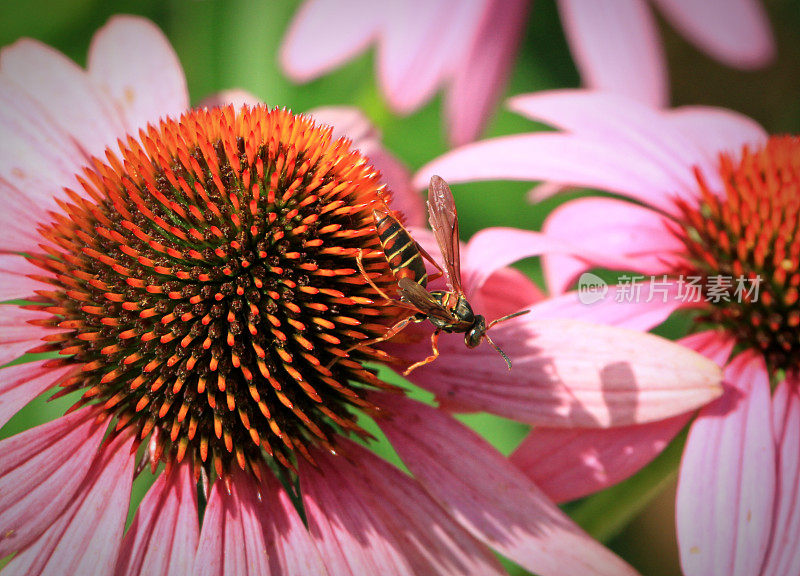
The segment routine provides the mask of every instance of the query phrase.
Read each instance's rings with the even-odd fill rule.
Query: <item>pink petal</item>
[[[156,576],[191,574],[198,541],[199,527],[197,503],[197,490],[190,461],[185,462],[174,467],[169,474],[161,473],[142,501],[122,544],[115,572],[116,576],[145,574]]]
[[[474,310],[492,320],[521,309],[543,300],[545,297],[539,288],[524,274],[512,268],[502,268],[491,275],[477,293],[471,293],[469,300]]]
[[[702,410],[690,430],[680,469],[676,506],[678,538],[683,570],[687,576],[716,574],[729,576],[758,574],[768,546],[775,494],[775,451],[770,414],[770,391],[768,374],[763,359],[752,352],[743,352],[726,367],[725,378],[730,385],[720,399]]]
[[[575,281],[580,273],[594,267],[610,268],[614,265],[605,258],[618,261],[624,259],[628,269],[648,275],[662,274],[671,270],[671,255],[685,254],[685,246],[670,230],[667,218],[658,212],[632,203],[609,198],[582,198],[564,204],[552,212],[543,225],[543,233],[551,237],[575,244],[577,254],[600,255],[601,259],[578,258],[568,254],[547,254],[543,262],[549,290],[553,293],[561,293]]]
[[[269,573],[266,550],[259,512],[260,505],[255,484],[248,474],[240,473],[234,476],[231,482],[231,493],[227,494],[224,481],[218,480],[214,483],[204,517],[193,573],[205,576],[225,576],[234,574],[243,576]]]
[[[404,223],[408,226],[422,226],[425,222],[425,214],[422,199],[417,191],[412,187],[409,170],[382,146],[379,131],[359,109],[351,107],[325,107],[309,110],[308,114],[312,116],[319,122],[333,126],[333,138],[343,137],[351,139],[354,147],[360,150],[381,173],[382,181],[386,183],[392,194],[391,201],[392,208],[401,212],[406,218]]]
[[[697,2],[690,0],[655,0],[668,20],[692,42],[700,49],[727,65],[745,69],[759,68],[767,64],[774,58],[776,49],[768,18],[762,3],[756,0],[707,0],[703,2]]]
[[[797,390],[800,385],[796,377],[778,384],[773,400],[773,424],[777,449],[777,471],[776,504],[770,548],[761,575],[766,576],[780,576],[800,573],[800,547],[796,546],[800,538],[800,397]]]
[[[4,80],[16,83],[27,93],[27,97],[40,104],[46,112],[48,120],[73,137],[86,154],[102,157],[106,147],[115,143],[117,138],[125,133],[121,120],[114,110],[110,101],[91,81],[88,75],[73,62],[57,51],[35,40],[23,39],[0,51],[0,72]]]
[[[262,527],[267,548],[267,558],[270,568],[270,574],[287,576],[308,574],[321,575],[328,574],[319,552],[314,544],[308,531],[288,495],[276,478],[267,474],[259,487],[262,503]]]
[[[469,295],[479,290],[490,275],[514,262],[530,257],[548,254],[577,254],[590,261],[601,261],[611,267],[627,269],[636,262],[623,257],[606,256],[600,251],[596,251],[566,239],[533,231],[510,228],[493,227],[484,229],[475,234],[463,251],[462,278],[465,292]]]
[[[680,178],[668,171],[647,151],[629,146],[622,148],[617,143],[594,137],[580,137],[568,134],[542,132],[501,137],[470,144],[445,154],[420,169],[413,181],[417,188],[424,188],[432,175],[439,175],[451,184],[468,181],[502,179],[511,180],[552,181],[566,186],[596,188],[618,193],[641,201],[665,212],[674,212],[673,198],[678,193],[687,194],[687,186],[692,175],[688,165]]]
[[[589,87],[618,92],[655,107],[662,107],[668,103],[668,81],[666,64],[655,21],[645,2],[634,0],[603,0],[586,3],[579,0],[559,0],[558,4],[565,33],[574,59],[584,82]]]
[[[451,86],[446,95],[445,111],[449,127],[449,139],[451,146],[463,145],[477,138],[494,109],[504,89],[527,19],[529,4],[526,0],[491,0],[486,7],[479,29],[475,35],[469,51],[456,73]]]
[[[188,91],[182,68],[177,56],[162,31],[147,19],[131,16],[115,16],[94,35],[89,51],[88,68],[91,77],[116,105],[124,121],[127,132],[136,134],[138,130],[166,116],[177,117],[189,107]]]
[[[46,288],[46,284],[27,277],[28,274],[47,276],[47,272],[31,263],[24,257],[17,254],[0,254],[0,301],[22,299],[33,296],[35,291]]]
[[[734,158],[741,158],[742,148],[746,145],[752,148],[759,148],[765,144],[768,137],[767,133],[758,123],[746,116],[726,109],[701,106],[688,106],[671,110],[666,113],[667,122],[688,136],[703,152],[703,159],[697,163],[708,185],[713,189],[723,190],[723,185],[719,173],[719,153],[726,152]]]
[[[386,399],[385,417],[378,420],[379,425],[414,476],[440,505],[472,534],[521,566],[543,576],[586,574],[635,574],[632,569],[585,534],[499,453],[480,437],[441,411],[401,397]]]
[[[344,441],[341,446],[343,454],[333,455],[320,451],[313,452],[319,468],[312,467],[302,459],[300,463],[300,482],[310,532],[325,560],[330,575],[359,576],[369,574],[413,575],[418,574],[500,575],[504,572],[492,554],[454,522],[414,481],[399,470],[358,445]]]
[[[670,281],[665,289],[657,283],[662,279],[657,279],[653,289],[648,281],[640,282],[641,292],[636,293],[637,288],[627,285],[609,286],[607,294],[598,301],[587,303],[585,294],[573,291],[556,297],[545,299],[531,308],[530,319],[567,319],[580,320],[597,324],[605,324],[640,331],[648,331],[664,322],[672,313],[683,306],[677,294],[676,285]],[[627,300],[632,294],[636,296],[631,300]]]
[[[3,528],[4,538],[0,538],[0,557],[4,557],[27,546],[51,525],[72,500],[75,494],[82,486],[89,466],[103,437],[105,427],[94,424],[95,412],[84,409],[0,441],[0,453],[4,454],[0,462],[0,524]]]
[[[0,370],[0,428],[25,405],[51,387],[63,376],[70,372],[75,370],[75,366],[60,366],[52,360],[42,360],[34,362],[14,365]]]
[[[13,557],[4,570],[9,574],[17,574],[29,576],[44,574],[55,574],[107,575],[113,572],[122,539],[128,509],[135,457],[131,452],[133,436],[121,435],[100,450],[82,482],[79,492],[73,497],[65,497],[62,493],[55,496],[70,504],[66,511],[54,521],[36,542]]]
[[[246,106],[252,107],[264,103],[259,98],[246,90],[236,89],[231,89],[218,92],[206,97],[200,102],[199,107],[219,107],[231,104],[237,109]]]
[[[0,304],[0,367],[22,355],[28,350],[40,344],[41,338],[54,331],[30,324],[28,321],[52,317],[44,312],[27,310],[19,306],[11,304]]]
[[[383,6],[385,21],[378,53],[378,78],[383,92],[392,109],[401,114],[409,113],[423,104],[432,96],[439,84],[449,76],[464,59],[480,24],[487,2],[479,1],[464,3],[457,0],[407,0]]]
[[[292,21],[282,44],[280,54],[280,63],[285,73],[296,82],[306,82],[342,64],[365,49],[376,36],[382,17],[382,12],[374,3],[367,0],[306,0]]]
[[[550,499],[558,503],[576,499],[607,488],[633,475],[656,457],[691,419],[692,414],[684,414],[673,418],[641,425],[618,427],[607,429],[562,429],[538,427],[526,437],[510,457],[510,461],[538,486]]]
[[[693,192],[697,186],[692,167],[703,157],[702,150],[683,133],[668,123],[668,116],[662,112],[622,95],[613,93],[571,89],[547,91],[513,97],[509,102],[510,109],[535,120],[540,120],[590,141],[596,140],[617,151],[617,156],[631,154],[662,172],[670,179],[672,188],[669,192],[670,198],[676,194]]]
[[[691,350],[655,336],[625,329],[567,320],[539,320],[523,316],[495,326],[491,333],[493,339],[506,353],[513,363],[513,370],[507,371],[497,352],[485,344],[473,350],[466,349],[459,335],[440,338],[441,357],[431,364],[418,369],[412,375],[412,381],[436,394],[443,406],[455,410],[486,411],[537,426],[563,427],[572,426],[592,428],[630,425],[665,419],[696,408],[719,396],[721,375],[718,366]],[[408,362],[420,360],[429,351],[419,346],[396,347],[392,351]]]

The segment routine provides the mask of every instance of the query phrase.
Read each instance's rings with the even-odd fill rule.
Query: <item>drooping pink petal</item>
[[[527,315],[499,324],[491,330],[492,339],[504,350],[513,363],[513,370],[507,371],[498,353],[486,343],[472,350],[466,349],[462,337],[443,335],[439,340],[441,355],[436,361],[413,372],[411,379],[437,396],[442,406],[456,410],[486,411],[538,426],[600,428],[644,423],[668,418],[696,408],[719,396],[721,375],[718,366],[691,350],[655,336],[630,330],[569,320],[538,320]],[[425,342],[416,345],[394,346],[392,352],[408,363],[423,359],[430,351]]]
[[[458,68],[446,96],[445,111],[449,128],[449,139],[451,146],[463,145],[477,138],[482,130],[502,93],[516,53],[527,19],[529,4],[528,0],[491,0],[486,7],[478,30],[475,34],[468,53]]]
[[[720,366],[725,366],[736,342],[730,333],[722,330],[706,330],[680,339],[681,344],[698,352],[711,360]]]
[[[581,137],[570,134],[541,132],[500,137],[467,145],[442,155],[419,170],[412,181],[417,188],[424,188],[433,174],[439,175],[451,184],[469,181],[498,179],[540,181],[547,180],[568,186],[595,188],[618,193],[635,199],[668,213],[676,211],[672,200],[676,194],[687,194],[689,189],[683,188],[692,172],[687,168],[683,181],[678,180],[646,151],[639,148],[610,146],[608,140],[595,137]]]
[[[232,479],[230,495],[226,490],[225,481],[217,480],[212,487],[205,513],[194,565],[192,573],[204,576],[226,576],[232,574],[244,576],[252,575],[269,574],[266,549],[259,513],[260,504],[257,497],[257,490],[253,480],[246,473],[236,473]]]
[[[41,104],[47,115],[48,120],[73,137],[85,154],[102,157],[106,147],[115,143],[117,138],[124,134],[124,127],[109,98],[94,85],[86,72],[62,54],[38,41],[23,39],[0,51],[0,77],[5,81],[17,83],[30,99]]]
[[[79,491],[71,499],[58,494],[56,498],[65,499],[69,506],[34,543],[14,556],[4,570],[7,574],[28,576],[66,574],[78,574],[90,576],[105,576],[113,573],[121,543],[128,510],[135,458],[135,454],[131,454],[132,436],[123,434],[111,441],[98,452],[81,483]]]
[[[584,83],[590,87],[621,93],[655,107],[664,106],[668,101],[668,81],[666,63],[654,18],[647,4],[639,0],[603,0],[586,3],[579,0],[559,0],[558,4],[563,26],[571,51]]]
[[[654,210],[627,202],[609,198],[582,198],[564,204],[552,212],[543,225],[543,233],[551,237],[575,244],[577,254],[589,253],[586,258],[560,253],[548,254],[542,260],[549,291],[555,294],[561,293],[575,281],[579,274],[593,267],[611,268],[613,263],[604,258],[619,261],[624,259],[628,269],[648,275],[662,274],[671,270],[672,255],[685,253],[685,245],[670,231],[667,218]],[[594,255],[599,255],[601,260],[594,260]]]
[[[669,178],[673,189],[669,191],[670,196],[689,193],[696,188],[696,181],[691,168],[703,157],[701,148],[683,133],[671,125],[663,112],[619,94],[588,90],[568,89],[541,92],[516,96],[509,101],[510,109],[535,120],[543,121],[582,138],[603,141],[619,155],[633,154],[647,161]]]
[[[775,451],[770,413],[770,392],[768,375],[763,359],[754,353],[744,352],[737,356],[725,369],[726,382],[730,384],[721,398],[703,409],[691,428],[681,463],[676,504],[677,530],[682,569],[687,576],[745,576],[759,573],[769,542],[775,494]]]
[[[279,59],[284,72],[296,82],[305,82],[341,65],[352,57],[365,49],[378,33],[382,15],[382,8],[369,0],[309,0],[301,6],[291,23],[282,44]]]
[[[377,421],[413,475],[445,510],[476,537],[525,568],[543,576],[586,574],[609,575],[636,574],[633,569],[589,537],[549,501],[540,490],[485,441],[443,412],[404,398],[393,398],[386,403],[385,416]]]
[[[102,439],[105,428],[94,423],[95,413],[84,409],[0,441],[0,452],[3,456],[0,460],[0,524],[3,528],[0,544],[0,557],[4,557],[27,546],[51,525],[72,500],[82,485],[90,464]]]
[[[27,310],[19,306],[11,304],[0,304],[0,367],[21,356],[28,350],[39,344],[42,337],[53,331],[27,323],[31,320],[50,318],[52,316],[43,312]]]
[[[596,301],[587,300],[590,294],[578,291],[569,292],[559,296],[545,299],[531,308],[530,319],[567,319],[580,320],[597,324],[605,324],[634,330],[647,331],[661,324],[675,311],[683,306],[678,296],[676,285],[669,280],[666,287],[658,286],[653,287],[646,281],[640,281],[638,290],[636,285],[608,285],[608,292]]]
[[[315,468],[300,460],[300,482],[310,532],[322,554],[330,575],[357,576],[364,574],[393,574],[399,576],[417,574],[453,574],[483,576],[504,573],[498,562],[484,546],[475,540],[436,504],[411,478],[365,449],[351,442],[343,442],[339,456],[316,450],[313,454],[320,467]]]
[[[312,574],[322,576],[329,574],[324,565],[319,552],[313,542],[307,528],[303,523],[286,491],[275,478],[267,474],[259,485],[262,504],[261,520],[267,549],[267,559],[270,569],[269,574],[274,576]]]
[[[324,107],[310,110],[307,112],[321,123],[331,125],[334,129],[333,134],[334,138],[346,137],[352,140],[354,148],[359,149],[381,173],[383,182],[386,183],[391,193],[391,207],[405,215],[405,226],[422,226],[425,221],[425,213],[422,200],[418,192],[412,187],[410,173],[403,164],[382,146],[380,132],[359,109],[351,107]]]
[[[392,109],[401,114],[410,113],[430,99],[442,81],[454,72],[454,67],[463,57],[478,30],[487,2],[483,0],[464,3],[457,0],[407,0],[382,5],[384,22],[378,52],[378,78],[383,92]]]
[[[164,34],[149,20],[133,16],[122,15],[114,17],[93,36],[88,58],[88,71],[93,81],[110,97],[124,121],[126,131],[135,134],[149,123],[155,123],[164,116],[176,117],[189,108],[188,92],[184,75],[178,58]]]
[[[22,299],[33,296],[35,290],[44,289],[46,284],[27,277],[28,274],[47,276],[47,272],[30,263],[26,258],[17,254],[0,254],[0,301]],[[33,247],[29,246],[29,250]]]
[[[71,371],[75,370],[75,366],[60,366],[52,360],[41,360],[34,362],[20,364],[0,369],[0,428],[26,404],[51,387],[57,380]]]
[[[178,576],[191,573],[198,542],[199,527],[197,503],[197,491],[190,461],[186,460],[181,464],[174,466],[169,474],[161,473],[142,501],[123,541],[115,571],[116,576],[146,574],[154,576]]]
[[[664,13],[665,17],[692,42],[699,48],[727,65],[745,69],[759,68],[765,65],[774,57],[776,49],[768,18],[761,2],[757,0],[707,0],[703,2],[695,2],[691,0],[654,0]]]
[[[800,538],[800,396],[798,392],[799,381],[795,377],[780,383],[774,394],[772,410],[774,431],[777,448],[777,467],[776,504],[770,546],[761,576],[780,576],[800,573],[800,547],[796,546]]]
[[[673,418],[641,425],[617,427],[606,429],[563,429],[538,427],[527,436],[510,457],[510,461],[538,486],[550,499],[558,503],[576,499],[607,488],[633,475],[655,458],[690,420],[692,415],[687,413]]]

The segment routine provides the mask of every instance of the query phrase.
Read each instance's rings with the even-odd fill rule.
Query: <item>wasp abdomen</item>
[[[397,219],[387,213],[373,211],[377,233],[388,262],[396,278],[406,277],[411,279],[426,288],[428,276],[425,265],[416,242],[411,237]]]

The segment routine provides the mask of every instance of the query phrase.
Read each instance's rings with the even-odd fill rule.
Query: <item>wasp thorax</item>
[[[704,300],[710,307],[701,320],[725,327],[735,335],[742,345],[760,350],[774,369],[797,369],[800,365],[800,304],[798,298],[800,281],[800,139],[795,137],[774,137],[759,151],[744,150],[741,160],[735,161],[725,155],[721,156],[720,175],[725,188],[721,195],[711,191],[702,177],[698,176],[701,198],[698,205],[680,204],[683,215],[682,228],[678,233],[686,246],[690,257],[688,266],[681,271],[684,275],[699,277]]]
[[[326,369],[326,365],[359,341],[381,335],[397,313],[377,299],[354,262],[360,248],[374,283],[388,291],[394,282],[374,232],[371,211],[381,194],[376,173],[347,140],[332,141],[331,130],[283,110],[229,108],[193,111],[128,138],[118,155],[108,152],[106,163],[96,160],[80,179],[83,193],[69,192],[70,202],[40,230],[49,243],[48,255],[30,258],[53,275],[54,290],[40,293],[41,307],[54,315],[49,324],[67,330],[51,336],[39,350],[57,350],[80,369],[60,384],[68,391],[84,390],[79,404],[95,404],[115,421],[115,429],[134,429],[141,439],[158,430],[156,451],[162,461],[181,461],[188,453],[196,464],[223,474],[233,462],[258,474],[271,458],[285,468],[312,443],[332,446],[338,433],[361,433],[351,409],[371,410],[364,388],[385,386],[360,362],[380,354],[369,348],[356,350]]]

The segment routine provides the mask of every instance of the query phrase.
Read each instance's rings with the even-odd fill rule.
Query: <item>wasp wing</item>
[[[446,308],[440,305],[432,296],[428,291],[419,284],[408,278],[401,278],[397,281],[400,294],[402,300],[412,305],[422,313],[430,318],[436,318],[451,324],[455,319],[452,313]]]
[[[445,269],[449,285],[452,290],[459,294],[463,293],[461,282],[458,221],[454,198],[448,184],[440,177],[435,175],[431,177],[427,202],[429,218],[429,222],[436,238],[445,263]]]

